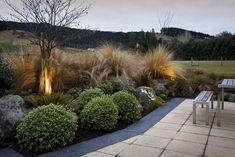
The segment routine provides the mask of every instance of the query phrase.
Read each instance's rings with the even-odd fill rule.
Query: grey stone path
[[[210,109],[210,125],[208,126],[205,125],[205,108],[197,107],[197,124],[192,124],[192,100],[187,99],[183,102],[177,107],[168,114],[151,128],[144,133],[123,141],[103,148],[87,154],[82,157],[152,157],[160,156],[163,157],[194,157],[198,156],[217,157],[235,157],[235,104],[225,102],[225,109],[222,113],[222,127],[216,127],[216,116],[215,109]]]

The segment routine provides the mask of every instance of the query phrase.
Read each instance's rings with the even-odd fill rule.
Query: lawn
[[[178,64],[184,69],[190,69],[194,68],[198,69],[202,69],[208,72],[211,72],[219,74],[228,75],[235,75],[235,62],[234,60],[232,61],[223,61],[221,66],[221,61],[195,61],[194,60],[193,65],[197,65],[195,66],[191,66],[191,61],[176,61],[174,62]]]

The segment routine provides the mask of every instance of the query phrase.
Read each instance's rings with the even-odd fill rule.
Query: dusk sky
[[[109,31],[139,31],[142,29],[147,31],[153,28],[158,31],[159,27],[159,19],[163,20],[165,15],[166,15],[170,12],[173,16],[172,21],[169,26],[176,27],[184,28],[190,30],[202,32],[214,35],[219,33],[223,31],[227,31],[235,33],[235,0],[90,0],[86,3],[94,2],[90,10],[89,9],[89,14],[81,18],[81,23],[83,27],[89,25],[91,29],[95,29]],[[0,13],[4,15],[8,11],[2,4],[1,6]]]

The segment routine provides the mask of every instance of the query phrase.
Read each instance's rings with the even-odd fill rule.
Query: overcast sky
[[[235,0],[90,0],[86,3],[93,2],[93,4],[87,16],[81,18],[81,24],[85,26],[89,25],[93,29],[103,30],[108,31],[139,31],[142,29],[147,30],[151,30],[152,28],[159,29],[159,19],[164,19],[164,16],[170,12],[173,16],[174,14],[172,21],[169,26],[176,27],[184,28],[190,30],[202,32],[214,35],[219,33],[223,31],[229,31],[235,34]],[[0,4],[0,13],[4,15],[7,11],[6,7]]]

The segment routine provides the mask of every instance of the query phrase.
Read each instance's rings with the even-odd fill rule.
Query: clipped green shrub
[[[79,106],[78,107],[78,102],[75,100],[69,95],[68,95],[61,93],[53,93],[49,95],[36,95],[28,96],[26,99],[26,101],[28,101],[34,105],[37,106],[41,106],[48,105],[52,103],[52,104],[61,105],[65,107],[67,109],[73,110],[74,111],[78,110]]]
[[[72,88],[67,91],[67,94],[72,96],[74,99],[78,98],[80,94],[82,91],[80,88],[76,87],[74,88]]]
[[[113,93],[113,87],[111,82],[105,82],[103,83],[98,85],[97,88],[101,89],[105,94],[112,95]]]
[[[129,124],[140,118],[140,112],[138,106],[138,102],[135,96],[125,91],[120,91],[112,95],[113,102],[118,106],[119,118],[122,121],[127,124]]]
[[[75,137],[75,134],[77,130],[77,118],[76,114],[68,110],[63,107],[58,105],[50,104],[51,105],[43,106],[39,107],[29,113],[25,118],[21,124],[17,128],[17,139],[20,146],[27,149],[37,151],[44,151],[53,150],[59,147],[62,147],[66,145],[71,143]]]
[[[80,113],[81,127],[86,129],[95,130],[109,131],[115,128],[116,124],[118,120],[118,109],[117,105],[115,105],[111,98],[110,98],[106,96],[101,96],[103,97],[98,97],[94,99],[91,100],[84,108]]]
[[[160,96],[156,96],[156,100],[155,100],[157,108],[158,107],[164,106],[166,102],[165,103],[165,99],[164,101]]]
[[[98,97],[100,97],[104,95],[104,93],[101,89],[97,88],[89,88],[91,89],[86,89],[86,90],[82,92],[78,98],[79,106],[80,110],[82,110],[85,105],[89,103],[89,101],[90,101],[95,98]]]
[[[167,97],[166,94],[160,94],[159,97],[160,97],[165,101],[167,101]]]

